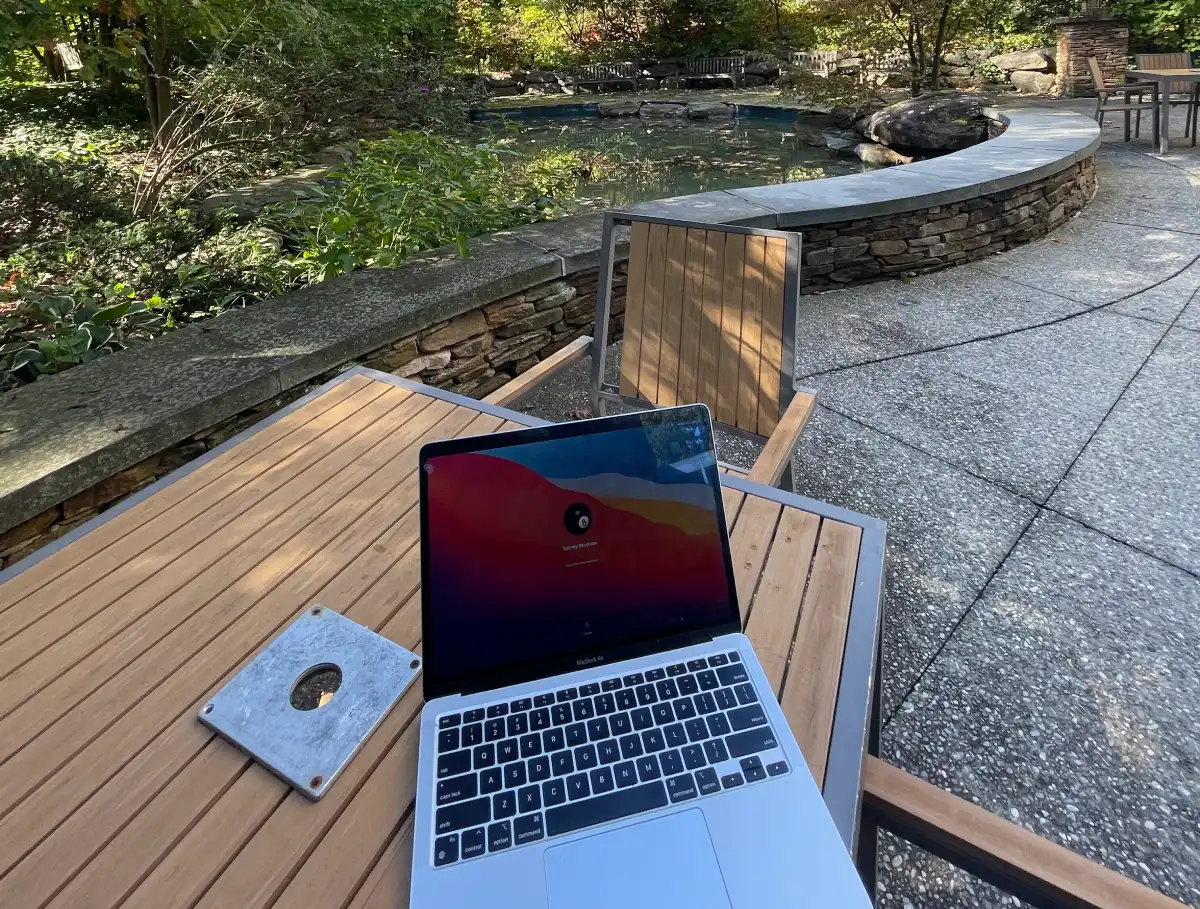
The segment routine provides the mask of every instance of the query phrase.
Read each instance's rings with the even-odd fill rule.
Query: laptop
[[[411,891],[415,909],[489,906],[556,909],[870,907],[870,902],[741,625],[709,412],[694,405],[427,444],[420,455],[424,707],[421,720]]]

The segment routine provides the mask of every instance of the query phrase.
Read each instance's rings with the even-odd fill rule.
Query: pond
[[[594,175],[576,193],[576,202],[582,208],[604,208],[681,195],[734,188],[810,180],[861,172],[867,167],[855,158],[837,157],[820,143],[821,128],[830,125],[825,116],[809,115],[779,117],[697,121],[676,118],[647,120],[636,117],[562,116],[529,116],[530,111],[522,111],[523,116],[502,126],[494,122],[477,125],[478,130],[498,130],[499,139],[513,151],[528,153],[554,149],[583,151],[597,160]]]

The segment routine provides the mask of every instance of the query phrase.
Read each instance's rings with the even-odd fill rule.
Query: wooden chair
[[[1184,127],[1184,137],[1191,136],[1193,147],[1197,145],[1197,122],[1200,111],[1200,84],[1186,81],[1178,81],[1171,83],[1169,92],[1171,96],[1170,105],[1175,106],[1184,105],[1187,109]],[[1192,67],[1191,55],[1188,51],[1177,53],[1143,54],[1136,55],[1136,68],[1140,70],[1187,69]]]
[[[1105,113],[1123,111],[1125,120],[1124,141],[1130,141],[1131,113],[1137,111],[1137,123],[1134,135],[1140,138],[1140,119],[1142,110],[1151,110],[1154,124],[1153,136],[1157,136],[1159,132],[1159,111],[1157,82],[1129,82],[1111,85],[1105,84],[1097,58],[1091,57],[1088,61],[1089,68],[1097,93],[1097,105],[1094,117],[1102,128]],[[1146,92],[1151,93],[1151,101],[1145,103],[1142,99]],[[1135,93],[1139,97],[1137,102],[1130,100]],[[1113,103],[1113,98],[1124,99]]]
[[[510,404],[533,391],[535,386],[591,352],[591,397],[594,414],[603,414],[608,403],[650,408],[697,402],[707,404],[717,426],[765,444],[747,476],[758,483],[791,485],[791,455],[815,404],[815,394],[794,386],[794,371],[800,260],[800,235],[793,233],[607,213],[604,222],[594,338],[584,347],[582,338],[489,396],[491,403]],[[623,346],[619,385],[604,383],[617,225],[631,225]]]

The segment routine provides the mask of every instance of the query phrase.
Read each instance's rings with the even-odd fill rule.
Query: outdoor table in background
[[[44,906],[131,907],[400,907],[407,906],[421,685],[407,691],[319,803],[310,801],[196,721],[197,710],[230,676],[309,604],[322,603],[414,650],[421,639],[417,453],[424,441],[541,424],[538,419],[368,370],[354,369],[0,575],[0,640],[4,669],[0,734],[0,905],[33,909]],[[724,498],[745,625],[841,833],[873,878],[875,828],[861,824],[864,754],[876,751],[884,528],[878,521],[725,474]]]
[[[1169,150],[1171,93],[1172,82],[1187,82],[1193,85],[1200,82],[1200,69],[1192,68],[1190,69],[1153,69],[1133,70],[1128,74],[1134,77],[1159,83],[1160,116],[1159,123],[1158,150],[1160,154],[1167,154]]]

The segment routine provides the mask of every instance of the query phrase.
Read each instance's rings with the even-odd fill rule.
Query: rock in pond
[[[617,100],[613,101],[602,101],[597,103],[598,114],[602,117],[612,117],[637,116],[642,105],[640,101],[634,100]]]
[[[910,164],[914,161],[912,157],[903,155],[885,146],[872,143],[859,143],[854,147],[853,152],[857,157],[865,163],[880,167]]]
[[[825,147],[836,153],[850,155],[855,155],[854,148],[861,143],[861,136],[851,130],[831,129],[824,129],[821,134]]]
[[[695,120],[720,119],[728,119],[734,117],[735,105],[723,102],[698,101],[687,104],[686,111],[687,118]]]
[[[965,93],[938,93],[890,105],[855,123],[855,129],[865,138],[901,151],[933,152],[952,152],[970,147],[987,139],[989,118],[983,113],[983,105],[979,96]]]
[[[650,101],[642,104],[639,111],[640,117],[644,119],[677,118],[686,116],[688,106],[682,102],[668,102]]]

